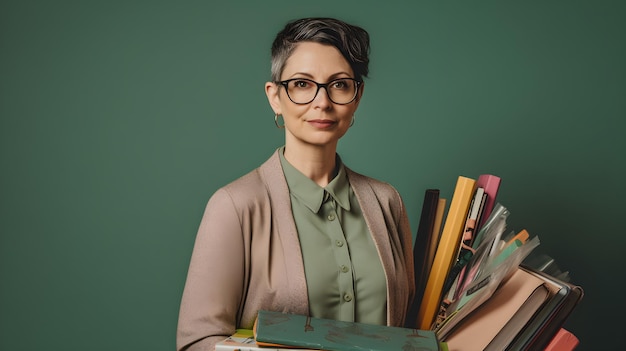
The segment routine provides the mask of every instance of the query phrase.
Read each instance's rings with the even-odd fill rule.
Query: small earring
[[[280,115],[276,114],[275,115],[275,119],[274,117],[275,124],[277,128],[281,129],[285,127],[284,125],[284,121],[283,119],[283,124],[281,125],[279,125],[278,120],[278,116]]]
[[[350,125],[351,128],[354,124],[355,122],[355,115],[353,115],[352,118]]]

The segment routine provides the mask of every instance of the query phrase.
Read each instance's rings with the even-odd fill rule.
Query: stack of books
[[[506,221],[511,212],[495,200],[502,180],[496,175],[484,174],[477,179],[459,176],[446,212],[447,199],[441,198],[439,189],[426,190],[414,248],[417,295],[408,317],[408,325],[421,329],[431,330],[453,350],[573,350],[578,344],[578,339],[570,332],[562,328],[565,321],[583,297],[583,289],[560,276],[552,275],[527,263],[530,254],[540,244],[538,236],[531,236],[527,230],[507,231]]]

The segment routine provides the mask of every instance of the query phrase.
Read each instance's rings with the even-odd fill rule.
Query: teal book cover
[[[437,351],[441,350],[439,341],[434,331],[376,325],[352,322],[347,322],[311,317],[300,315],[266,311],[262,310],[258,315],[255,333],[257,343],[261,345],[265,343],[334,351]]]

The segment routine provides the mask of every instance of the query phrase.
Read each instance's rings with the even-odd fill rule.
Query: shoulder
[[[356,188],[368,187],[375,193],[378,198],[389,198],[387,199],[395,198],[399,199],[400,196],[396,188],[389,183],[370,177],[354,171],[346,167],[347,172],[350,183]]]
[[[217,201],[221,202],[226,201],[232,202],[235,207],[241,207],[249,203],[253,203],[268,196],[263,180],[260,174],[259,167],[250,172],[218,189],[212,196],[210,201],[213,202]]]
[[[389,183],[349,170],[348,175],[351,187],[353,190],[366,217],[369,215],[372,220],[380,219],[384,218],[384,225],[389,229],[395,226],[401,233],[410,233],[406,209],[402,198],[396,188]],[[377,217],[376,213],[381,213],[383,217]]]
[[[211,200],[215,201],[217,200],[222,201],[227,199],[233,202],[236,207],[246,206],[250,204],[268,200],[270,195],[270,183],[276,181],[275,178],[284,179],[282,175],[282,170],[279,162],[276,162],[277,157],[274,155],[260,166],[246,174],[220,188],[212,195]]]

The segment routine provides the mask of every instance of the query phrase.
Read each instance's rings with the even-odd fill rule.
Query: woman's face
[[[336,147],[338,140],[347,132],[359,102],[362,92],[362,85],[355,100],[345,105],[335,104],[329,98],[325,88],[321,88],[311,103],[299,105],[291,101],[287,94],[285,87],[271,83],[266,83],[266,90],[268,99],[275,113],[283,116],[286,133],[286,144],[297,143],[319,146],[327,146]],[[300,42],[287,61],[281,77],[281,81],[297,78],[303,78],[320,83],[326,83],[339,78],[354,78],[353,72],[349,64],[335,47],[312,42]]]

